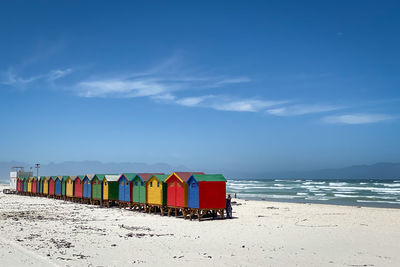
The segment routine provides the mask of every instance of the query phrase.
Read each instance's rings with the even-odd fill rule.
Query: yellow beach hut
[[[48,194],[48,180],[46,176],[42,176],[40,180],[42,190],[42,194],[47,196]]]
[[[157,209],[157,207],[161,210],[161,215],[163,215],[166,204],[167,199],[166,198],[166,193],[167,189],[164,183],[164,180],[169,176],[167,175],[153,175],[151,178],[146,181],[146,203],[148,207],[148,211],[149,213],[154,209],[152,208]]]
[[[27,191],[29,195],[31,194],[32,190],[31,191],[32,187],[32,178],[34,177],[29,177],[28,180]]]
[[[68,176],[65,181],[66,191],[66,199],[72,201],[74,196],[74,181],[76,177],[77,176]]]

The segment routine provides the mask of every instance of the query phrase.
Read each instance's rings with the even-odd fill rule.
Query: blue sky
[[[181,164],[194,169],[249,170],[258,171],[303,170],[387,161],[398,162],[400,158],[400,92],[400,34],[400,6],[394,1],[301,1],[203,1],[196,3],[189,1],[123,1],[119,2],[93,1],[80,2],[68,1],[3,1],[0,5],[0,133],[0,161],[55,162],[70,160],[98,160],[106,162],[135,162]]]

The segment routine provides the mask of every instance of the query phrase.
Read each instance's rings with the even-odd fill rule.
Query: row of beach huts
[[[215,217],[219,214],[223,220],[226,206],[226,180],[222,174],[206,174],[202,172],[174,172],[169,175],[162,173],[135,173],[113,174],[91,174],[75,176],[43,176],[37,177],[17,176],[17,193],[22,195],[37,196],[60,199],[75,202],[109,207],[116,204],[121,208],[128,208],[150,213],[158,211],[161,215],[174,213],[175,216],[182,215],[185,220],[188,216],[191,221],[194,215],[200,220],[204,215]]]

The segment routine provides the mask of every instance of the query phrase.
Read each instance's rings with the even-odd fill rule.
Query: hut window
[[[107,185],[107,182],[103,183],[106,185]]]
[[[174,183],[170,183],[169,187],[170,185],[170,187],[174,187]]]
[[[144,182],[141,182],[141,186],[145,185],[144,184]]]
[[[126,185],[128,185],[128,182],[126,182]]]
[[[120,184],[122,187],[124,184],[122,180]]]
[[[150,187],[152,187],[152,182],[150,182]]]
[[[160,185],[159,181],[158,183],[157,181],[157,187],[161,186]]]
[[[195,183],[192,183],[191,186],[193,188],[195,188]]]
[[[138,182],[135,182],[135,186],[138,186]]]
[[[176,184],[178,185],[176,186],[181,187],[181,184],[179,183]]]

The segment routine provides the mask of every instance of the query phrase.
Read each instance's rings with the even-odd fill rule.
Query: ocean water
[[[247,199],[291,202],[314,203],[318,203],[342,205],[368,206],[381,207],[400,208],[400,179],[388,180],[369,179],[365,180],[351,180],[347,179],[339,180],[313,180],[277,179],[255,180],[244,180],[228,180],[227,185],[227,193],[236,194],[238,198]]]

